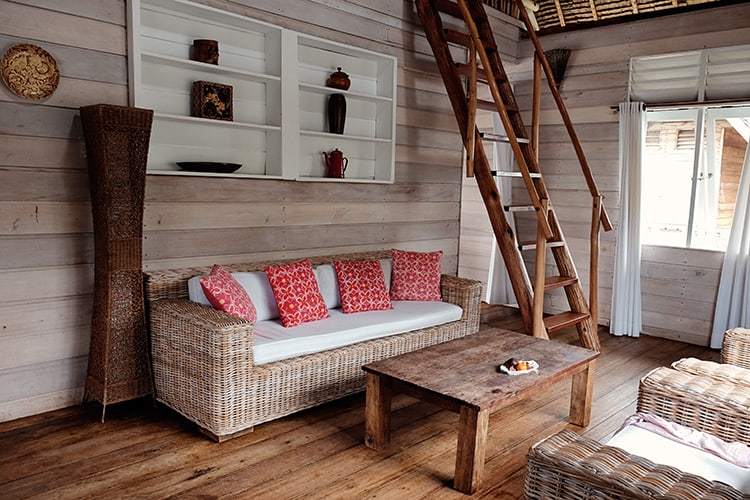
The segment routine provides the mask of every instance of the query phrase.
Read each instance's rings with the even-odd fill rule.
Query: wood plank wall
[[[396,183],[389,185],[343,184],[148,176],[145,217],[144,268],[153,269],[397,247],[415,250],[443,249],[445,273],[457,272],[462,160],[460,140],[450,106],[410,0],[295,0],[202,0],[203,3],[313,35],[398,56]],[[48,2],[44,0],[0,0],[0,52],[17,43],[35,43],[54,55],[63,75],[57,92],[44,102],[23,101],[0,84],[0,256],[0,278],[5,284],[0,291],[0,422],[80,402],[87,359],[93,277],[93,246],[87,177],[78,107],[98,103],[127,104],[126,0]],[[498,13],[492,17],[503,54],[515,59],[518,30]]]
[[[618,156],[618,115],[611,108],[627,98],[629,58],[638,56],[744,44],[750,39],[750,3],[629,23],[545,36],[540,39],[544,49],[567,48],[572,50],[561,91],[598,183],[613,223],[617,224],[619,203]],[[644,333],[708,346],[715,298],[723,253],[646,246],[643,250],[642,279]],[[590,203],[574,154],[551,97],[546,92],[542,104],[540,163],[566,237],[571,247],[584,287],[588,292],[588,242]],[[617,230],[602,234],[600,269],[600,323],[608,324],[610,315],[612,272]],[[531,109],[531,43],[524,39],[519,45],[519,63],[507,67],[520,104],[525,109]],[[551,310],[562,310],[567,305],[563,296],[555,295],[549,303]],[[530,113],[525,114],[526,123],[530,123]]]

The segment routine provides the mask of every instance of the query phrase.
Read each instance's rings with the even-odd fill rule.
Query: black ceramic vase
[[[344,94],[333,94],[329,96],[328,107],[328,112],[329,132],[336,134],[343,134],[346,116],[346,100]]]

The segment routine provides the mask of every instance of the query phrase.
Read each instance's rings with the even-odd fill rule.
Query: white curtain
[[[750,327],[750,204],[748,199],[750,191],[750,142],[746,151],[737,197],[730,235],[722,269],[714,316],[711,343],[711,348],[721,348],[725,330],[736,327]]]
[[[619,336],[626,336],[638,337],[642,328],[642,317],[640,271],[641,249],[640,244],[641,180],[642,146],[645,139],[646,115],[641,102],[628,102],[619,104],[619,157],[620,179],[620,208],[617,238],[610,324],[610,333]]]
[[[489,269],[487,297],[488,302],[494,304],[515,304],[516,300],[503,258],[499,249],[495,238],[493,238],[493,245]],[[499,171],[511,171],[514,159],[511,148],[507,143],[495,142],[493,156],[494,170]],[[511,203],[511,183],[509,177],[496,176],[496,182],[503,202],[506,206]],[[505,130],[496,112],[493,116],[493,133],[500,135],[505,135]],[[513,213],[506,213],[509,224],[514,225]]]

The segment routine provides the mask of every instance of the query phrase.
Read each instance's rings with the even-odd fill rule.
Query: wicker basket
[[[93,219],[95,251],[94,301],[91,328],[91,337],[84,400],[92,398],[102,403],[102,422],[106,409],[106,405],[153,394],[148,351],[143,289],[142,245],[143,207],[147,160],[153,111],[128,107],[100,104],[80,108],[82,122],[86,145]]]

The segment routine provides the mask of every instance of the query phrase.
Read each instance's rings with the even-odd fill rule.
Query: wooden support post
[[[485,459],[485,445],[488,427],[489,413],[487,409],[482,410],[466,406],[461,406],[459,416],[459,427],[454,484],[454,488],[466,494],[472,494],[480,488]]]
[[[390,428],[391,408],[392,390],[389,384],[385,383],[379,375],[367,372],[366,377],[365,438],[365,445],[370,448],[375,450],[379,450],[383,448],[389,443],[390,437]]]
[[[541,225],[538,225],[536,241],[536,255],[534,285],[533,306],[533,337],[549,339],[543,319],[545,278],[546,272],[546,238],[542,229]],[[548,199],[541,199],[541,206],[546,219],[548,216]]]
[[[571,396],[569,418],[569,422],[575,425],[582,426],[587,426],[590,421],[594,379],[595,367],[595,360],[591,360],[587,365],[585,370],[575,374],[572,379]]]
[[[600,227],[602,204],[602,195],[592,197],[592,217],[590,238],[589,293],[589,307],[593,328],[598,329],[598,279],[599,263],[600,241]]]

